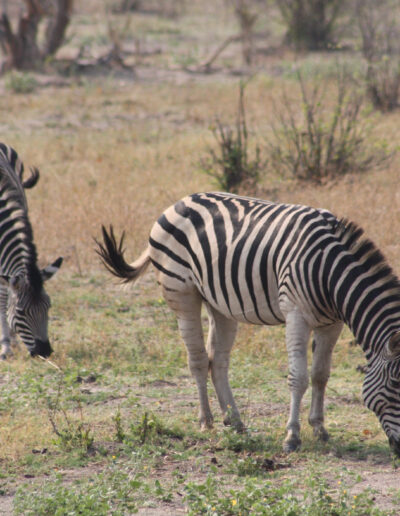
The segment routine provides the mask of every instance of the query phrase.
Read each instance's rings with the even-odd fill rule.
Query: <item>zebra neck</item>
[[[9,276],[24,275],[34,290],[41,288],[42,284],[41,274],[37,266],[37,255],[35,246],[33,240],[32,229],[22,200],[17,197],[13,191],[8,191],[4,187],[0,189],[0,269],[2,274]]]
[[[392,278],[381,279],[371,275],[363,275],[362,279],[350,273],[345,281],[347,293],[343,288],[336,289],[335,303],[340,316],[350,328],[364,352],[368,361],[380,353],[389,336],[400,329],[400,288],[393,283]]]

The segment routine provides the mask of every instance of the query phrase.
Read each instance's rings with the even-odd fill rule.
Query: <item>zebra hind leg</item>
[[[207,344],[207,349],[212,379],[224,418],[224,424],[232,426],[239,432],[244,431],[245,427],[241,420],[229,383],[228,374],[230,353],[235,339],[237,327],[237,322],[233,320],[228,319],[213,308],[207,304],[209,319],[209,330]]]
[[[289,362],[289,368],[288,383],[290,391],[290,412],[287,427],[287,434],[283,446],[284,451],[288,453],[292,452],[299,448],[301,443],[300,434],[300,407],[302,398],[308,386],[307,355],[307,346],[311,330],[301,314],[298,310],[293,310],[286,315],[286,340]]]
[[[200,425],[202,430],[213,427],[213,418],[209,403],[207,388],[207,382],[209,366],[209,361],[205,346],[201,320],[201,310],[202,300],[200,294],[195,289],[182,292],[163,287],[164,296],[171,309],[176,313],[180,332],[186,346],[188,353],[188,361],[190,371],[196,382],[199,396],[200,404],[199,419]]]
[[[343,326],[342,321],[329,326],[314,329],[313,358],[311,373],[312,389],[312,396],[309,417],[309,422],[313,429],[314,436],[325,442],[329,439],[329,435],[324,426],[324,399],[325,389],[330,375],[332,352]]]

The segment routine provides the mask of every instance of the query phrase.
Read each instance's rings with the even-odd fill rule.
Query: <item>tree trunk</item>
[[[46,29],[46,40],[43,51],[44,56],[54,55],[63,42],[66,29],[69,23],[73,4],[73,0],[56,0],[55,11],[54,15],[49,22]]]
[[[53,55],[61,45],[64,39],[66,29],[70,19],[70,15],[72,8],[73,0],[52,0],[53,4],[53,10],[45,32],[46,38],[42,49],[38,47],[37,39],[38,27],[46,12],[40,0],[25,0],[26,8],[25,12],[19,18],[16,33],[13,32],[6,10],[3,11],[0,17],[0,45],[3,51],[5,58],[2,64],[1,70],[6,71],[11,69],[26,70],[38,69],[49,55]]]

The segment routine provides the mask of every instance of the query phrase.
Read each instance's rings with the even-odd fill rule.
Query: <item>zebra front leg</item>
[[[202,430],[213,427],[213,418],[209,403],[207,388],[207,381],[209,366],[209,361],[205,346],[201,320],[201,308],[202,300],[197,290],[193,290],[182,292],[163,288],[164,296],[169,306],[173,309],[177,316],[179,330],[188,351],[188,362],[190,371],[196,382],[200,401],[199,421]]]
[[[237,326],[237,322],[233,320],[228,319],[209,305],[207,305],[209,320],[209,330],[207,344],[207,350],[211,371],[212,379],[224,418],[224,424],[233,426],[237,431],[242,432],[245,428],[241,420],[229,383],[228,375],[230,354],[236,334]]]
[[[308,386],[307,357],[307,346],[311,330],[301,314],[298,310],[294,310],[286,315],[286,340],[289,362],[289,368],[288,383],[290,391],[290,412],[287,427],[287,435],[283,445],[284,451],[289,453],[298,449],[301,443],[300,434],[300,407],[302,398]]]
[[[327,327],[317,328],[314,331],[313,357],[311,373],[312,389],[312,397],[309,418],[309,422],[313,429],[314,436],[325,442],[329,439],[329,435],[324,426],[324,398],[326,385],[330,375],[332,352],[338,338],[342,330],[343,326],[343,322],[338,322]]]

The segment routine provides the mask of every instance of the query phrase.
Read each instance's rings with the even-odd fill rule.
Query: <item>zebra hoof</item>
[[[242,433],[246,432],[246,428],[245,426],[240,419],[235,419],[231,417],[227,416],[226,416],[223,421],[224,426],[230,426],[234,428],[236,432],[241,433]]]
[[[205,431],[209,430],[213,428],[213,419],[209,420],[201,420],[200,423],[200,429],[201,431]]]
[[[301,440],[299,437],[295,436],[292,435],[284,441],[283,446],[283,451],[286,453],[291,453],[299,449],[301,444]]]
[[[328,442],[329,438],[329,434],[323,426],[322,426],[318,428],[314,428],[313,433],[314,435],[319,441],[324,442]]]

